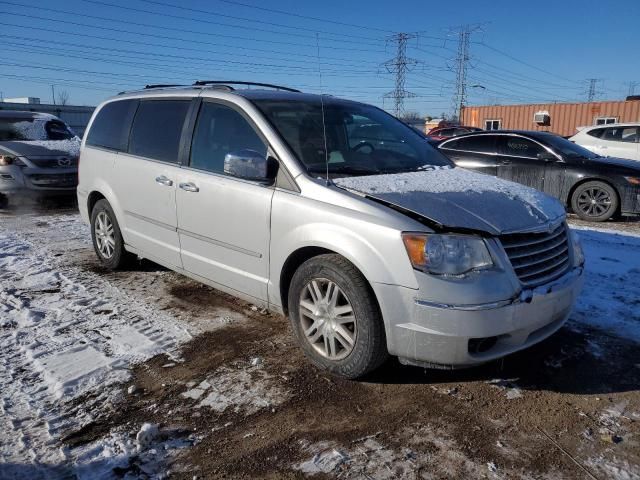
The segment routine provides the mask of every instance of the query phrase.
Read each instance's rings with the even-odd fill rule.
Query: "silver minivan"
[[[405,364],[443,368],[471,366],[496,359],[539,342],[558,330],[566,321],[582,285],[584,257],[578,239],[567,227],[564,209],[555,199],[530,188],[455,167],[417,132],[384,111],[370,105],[268,85],[239,88],[240,83],[200,82],[188,87],[159,86],[119,95],[98,105],[82,143],[78,193],[81,215],[90,225],[95,250],[102,264],[117,269],[136,256],[146,258],[228,293],[289,317],[296,340],[313,363],[340,376],[355,378],[372,371],[391,354]]]

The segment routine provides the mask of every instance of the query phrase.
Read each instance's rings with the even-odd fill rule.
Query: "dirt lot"
[[[47,239],[38,254],[87,290],[98,280],[121,292],[132,308],[144,308],[149,320],[161,317],[182,324],[191,336],[143,362],[133,362],[131,377],[105,387],[114,394],[106,397],[102,388],[88,388],[60,401],[64,406],[59,415],[84,420],[67,422],[53,436],[49,447],[65,450],[66,463],[41,460],[46,447],[34,439],[34,429],[22,428],[23,445],[33,448],[31,463],[10,457],[12,440],[4,438],[5,458],[0,457],[0,477],[89,478],[98,471],[107,478],[304,478],[485,478],[640,478],[640,358],[637,338],[625,333],[636,330],[640,320],[637,312],[640,271],[608,277],[597,271],[587,285],[584,303],[563,330],[536,347],[482,367],[460,371],[440,371],[401,366],[393,359],[367,379],[356,382],[337,379],[312,368],[291,339],[286,319],[262,311],[143,260],[131,271],[112,273],[101,269],[86,239],[87,230],[76,221],[73,209],[64,207],[21,215],[9,211],[0,216],[1,228],[32,247]],[[157,434],[133,451],[124,446],[105,454],[106,437],[132,441],[145,422],[160,426]],[[607,224],[606,228],[640,234],[640,223]],[[36,373],[15,371],[13,382],[35,381]],[[629,282],[636,285],[621,298],[616,288]],[[593,232],[585,240],[596,245],[604,241]],[[598,262],[625,261],[602,254]],[[121,451],[128,451],[115,464],[109,460]],[[111,321],[116,322],[124,310],[116,308]],[[623,239],[615,248],[633,248]],[[10,416],[6,393],[3,413]],[[51,397],[40,408],[51,408]],[[627,317],[610,322],[607,316]],[[15,335],[5,324],[4,333]]]

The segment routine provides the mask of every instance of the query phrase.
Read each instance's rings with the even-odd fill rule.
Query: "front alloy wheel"
[[[572,198],[572,207],[574,212],[581,218],[585,220],[599,222],[607,220],[615,214],[618,208],[618,197],[616,191],[609,185],[603,182],[597,181],[590,181],[579,186],[575,191]]]
[[[353,350],[357,336],[356,320],[351,303],[343,291],[333,282],[324,278],[317,278],[307,283],[300,296],[299,309],[300,320],[306,339],[320,355],[330,360],[340,360],[348,356]]]
[[[381,313],[374,292],[361,272],[350,262],[340,255],[329,253],[310,258],[298,267],[291,280],[288,295],[288,312],[294,334],[299,345],[310,360],[317,366],[340,376],[351,379],[361,377],[381,365],[387,357],[385,329]]]

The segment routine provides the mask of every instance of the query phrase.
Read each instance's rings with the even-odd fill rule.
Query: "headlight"
[[[14,164],[16,160],[16,158],[12,156],[6,155],[0,155],[0,166],[6,166]]]
[[[484,269],[493,266],[493,261],[485,243],[483,239],[477,236],[461,235],[451,235],[408,233],[402,233],[403,241],[413,267],[424,272],[441,275],[461,275],[470,271]]]
[[[580,266],[584,264],[585,260],[581,239],[575,230],[571,230],[571,236],[573,252],[574,261],[577,266]]]
[[[627,181],[629,183],[633,185],[640,186],[640,177],[624,177]]]

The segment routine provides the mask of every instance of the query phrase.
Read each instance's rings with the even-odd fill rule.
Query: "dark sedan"
[[[497,131],[473,133],[449,139],[437,144],[438,149],[459,166],[527,185],[547,193],[561,200],[566,207],[585,220],[594,221],[604,221],[618,214],[640,214],[640,162],[629,160],[600,156],[561,137],[550,133],[526,131]]]

